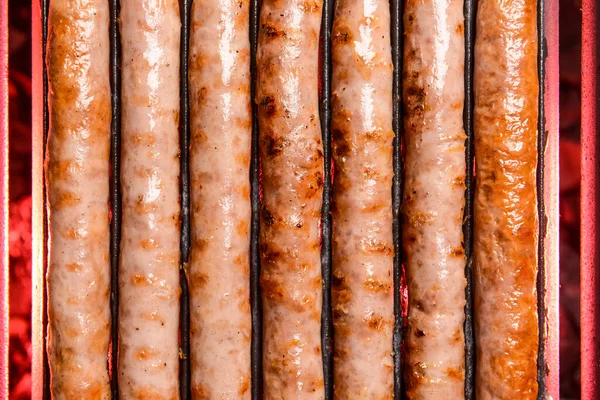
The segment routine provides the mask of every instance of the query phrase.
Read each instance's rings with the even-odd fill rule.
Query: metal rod
[[[538,159],[536,183],[537,187],[539,235],[538,244],[538,269],[537,278],[538,316],[538,349],[537,364],[538,400],[544,400],[546,397],[546,390],[545,381],[546,377],[545,362],[545,329],[546,325],[545,304],[545,298],[544,294],[546,285],[545,278],[545,271],[546,267],[545,258],[545,244],[547,220],[545,210],[545,159],[544,155],[546,142],[544,97],[545,66],[544,29],[544,0],[538,0],[537,24],[538,44],[538,75],[539,89],[538,112],[538,130],[537,147]]]
[[[180,217],[181,229],[180,244],[181,254],[180,283],[181,289],[180,308],[180,400],[186,400],[191,398],[191,372],[189,291],[187,273],[187,264],[189,259],[190,245],[190,180],[189,161],[190,127],[190,118],[188,84],[188,61],[190,34],[190,13],[192,0],[182,0],[180,10],[181,26],[180,53],[180,168],[181,212]]]
[[[403,134],[402,107],[402,76],[403,54],[403,9],[404,4],[403,0],[390,0],[391,44],[393,70],[392,94],[393,98],[393,114],[392,127],[395,134],[393,141],[393,163],[394,175],[392,185],[393,235],[394,252],[393,269],[394,293],[394,314],[395,320],[394,325],[392,349],[394,357],[394,394],[396,399],[402,399],[403,389],[402,376],[402,340],[404,321],[402,302],[403,281],[402,276],[402,261],[403,263],[401,236],[401,212],[403,181],[403,160],[401,151]]]
[[[559,216],[558,210],[559,192],[558,176],[559,114],[559,69],[558,0],[545,0],[543,7],[539,11],[543,19],[540,32],[539,52],[543,52],[543,81],[539,82],[543,90],[543,110],[541,121],[544,125],[540,127],[544,134],[543,141],[539,142],[543,151],[539,157],[544,159],[543,168],[544,189],[543,194],[546,228],[543,245],[544,256],[543,283],[538,289],[538,295],[544,299],[542,311],[545,317],[545,324],[540,326],[540,344],[544,346],[543,359],[538,368],[545,376],[545,396],[559,399],[559,340],[558,319],[559,305],[558,301],[559,283],[559,264],[558,260],[559,232],[558,226]]]
[[[332,173],[331,134],[330,130],[331,118],[331,47],[331,39],[333,19],[334,0],[323,0],[320,52],[321,68],[320,118],[323,147],[324,173],[323,196],[321,226],[322,230],[321,251],[322,285],[322,307],[321,330],[325,399],[329,400],[333,399],[333,351],[334,346],[331,289],[332,265],[332,219],[331,212],[332,190]]]
[[[121,80],[120,38],[118,25],[119,5],[119,0],[110,0],[110,58],[111,108],[112,112],[111,129],[111,155],[110,199],[111,207],[110,243],[111,292],[110,300],[111,320],[111,355],[110,359],[111,375],[111,391],[114,399],[118,399],[118,375],[117,371],[118,361],[118,312],[119,306],[118,277],[120,246],[121,222],[122,215],[121,208],[120,174],[121,128],[120,102]]]
[[[473,294],[472,268],[473,220],[473,204],[475,184],[474,166],[473,113],[474,103],[473,82],[474,60],[475,25],[477,1],[473,0],[465,0],[464,5],[465,62],[464,67],[464,102],[463,121],[465,133],[467,137],[465,144],[466,160],[465,189],[465,203],[463,223],[463,229],[466,265],[465,266],[465,275],[467,284],[465,290],[466,297],[464,331],[465,345],[465,400],[474,400],[475,392],[475,345],[473,311],[474,313]]]
[[[250,279],[252,327],[251,352],[251,394],[253,400],[260,400],[263,396],[262,353],[262,304],[260,288],[260,259],[258,238],[260,227],[259,217],[260,209],[260,171],[259,148],[258,107],[254,100],[256,95],[256,80],[257,76],[256,59],[260,5],[259,0],[250,0],[250,30],[249,28],[251,51],[251,96],[252,118],[251,159],[250,169],[251,191],[251,244],[250,248],[251,266]]]

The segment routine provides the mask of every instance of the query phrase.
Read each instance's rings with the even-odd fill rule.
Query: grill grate
[[[331,278],[331,222],[332,165],[330,125],[331,119],[330,99],[331,91],[331,33],[333,18],[334,0],[324,0],[321,33],[320,56],[321,69],[319,101],[325,164],[325,178],[323,195],[322,230],[323,235],[321,252],[323,287],[322,340],[326,399],[333,399],[333,331],[330,290]],[[403,173],[402,150],[403,135],[402,114],[403,0],[390,0],[392,58],[394,66],[393,81],[393,128],[396,134],[393,144],[393,163],[395,174],[392,188],[394,245],[395,249],[394,268],[394,311],[396,319],[393,343],[396,398],[403,399],[401,341],[406,309],[402,300],[406,292],[403,278],[400,215]],[[118,271],[121,222],[120,163],[120,146],[121,130],[120,107],[121,74],[120,69],[119,0],[110,0],[111,85],[113,118],[111,124],[111,163],[110,196],[112,217],[110,226],[112,339],[110,349],[111,385],[114,399],[118,398],[117,350],[118,324]],[[189,314],[189,298],[186,271],[190,245],[189,108],[187,64],[188,58],[191,0],[181,0],[181,106],[180,117],[181,173],[181,299],[180,340],[182,357],[180,363],[181,400],[190,399]],[[467,136],[466,147],[467,175],[465,197],[464,237],[467,262],[465,273],[467,278],[465,334],[466,362],[465,399],[474,399],[475,346],[473,328],[472,263],[474,168],[473,133],[473,56],[475,32],[476,0],[465,0],[465,100],[464,125]],[[250,252],[251,257],[252,373],[252,399],[262,399],[262,311],[260,293],[260,262],[258,241],[260,205],[257,106],[253,101],[252,154],[250,169],[252,213]],[[546,232],[545,178],[544,173],[546,167],[544,153],[548,136],[545,130],[545,107],[544,96],[547,47],[544,22],[544,0],[538,0],[538,33],[539,37],[538,70],[540,84],[538,153],[539,159],[537,183],[538,188],[540,231],[538,289],[538,306],[540,311],[550,308],[556,318],[552,305],[545,304],[547,273],[558,274],[557,266],[552,264],[547,271],[544,256],[547,251],[544,239]],[[39,384],[43,384],[43,399],[50,399],[49,371],[44,338],[47,328],[45,283],[34,290],[34,307],[40,306],[42,325],[34,325],[34,348],[44,353],[34,355],[34,360],[42,361],[42,368],[34,364],[34,398]],[[40,12],[34,12],[34,26],[38,26],[41,19],[41,58],[34,62],[43,84],[37,92],[43,91],[43,109],[42,144],[44,155],[48,131],[47,76],[44,60],[47,36],[47,16],[49,0],[33,0]],[[540,333],[538,367],[539,399],[547,398],[546,381],[548,373],[545,355],[547,330],[557,330],[557,321],[548,321],[545,312],[540,312]],[[250,24],[252,99],[256,92],[256,54],[261,0],[250,0]],[[45,274],[47,249],[44,241],[39,269]],[[43,209],[43,239],[47,238],[46,213]],[[39,162],[37,176],[38,181],[42,175],[42,167]],[[557,385],[553,385],[552,396],[557,396]],[[558,376],[558,371],[552,371],[552,380]],[[551,8],[553,13],[557,11],[554,4]],[[45,187],[41,195],[45,200]]]
[[[111,124],[111,168],[112,174],[110,182],[111,223],[110,230],[111,298],[111,337],[110,348],[111,388],[114,399],[118,398],[118,376],[117,372],[118,336],[118,271],[120,252],[121,220],[122,216],[121,207],[120,175],[121,129],[120,102],[121,81],[120,64],[120,38],[118,28],[118,0],[111,0],[110,7],[110,42],[111,54],[110,58],[112,119]],[[48,101],[44,101],[45,109]]]

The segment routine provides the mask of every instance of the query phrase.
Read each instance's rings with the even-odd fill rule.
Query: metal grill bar
[[[189,259],[190,245],[190,176],[189,165],[190,131],[190,117],[188,83],[188,56],[190,36],[190,15],[192,0],[183,0],[180,4],[181,29],[180,50],[180,128],[180,168],[181,212],[180,216],[181,228],[180,246],[181,254],[180,283],[181,287],[180,308],[180,391],[181,400],[191,399],[191,376],[190,339],[190,324],[189,295],[187,273],[187,264]]]
[[[463,229],[465,253],[466,258],[465,275],[467,283],[465,290],[466,301],[465,310],[464,336],[465,340],[465,400],[472,400],[475,395],[474,385],[475,377],[475,342],[473,324],[473,314],[474,310],[473,297],[472,270],[473,214],[473,204],[475,184],[474,164],[473,115],[474,102],[473,85],[474,57],[475,23],[477,1],[473,0],[465,0],[464,7],[465,24],[464,22],[465,44],[464,82],[464,93],[465,97],[463,115],[463,122],[465,133],[467,137],[465,145],[466,154],[465,195],[465,203]]]
[[[332,219],[331,212],[332,190],[332,163],[330,126],[331,122],[331,41],[334,0],[323,0],[322,21],[320,43],[320,62],[321,66],[320,89],[320,119],[322,134],[324,169],[323,200],[321,225],[322,229],[321,250],[322,288],[323,299],[322,304],[322,316],[321,320],[322,346],[325,398],[327,400],[333,400],[333,325],[331,297],[332,257]]]
[[[120,251],[121,221],[122,217],[121,208],[120,171],[121,137],[121,117],[120,113],[121,73],[120,69],[121,61],[120,36],[118,24],[119,8],[119,0],[110,0],[110,45],[111,51],[110,60],[111,106],[112,110],[111,131],[111,151],[110,155],[111,165],[110,190],[111,215],[110,240],[111,286],[110,306],[111,312],[111,342],[110,346],[111,389],[113,398],[118,399],[118,375],[117,371],[118,357],[118,274]]]
[[[250,0],[250,27],[249,31],[251,52],[251,96],[252,118],[251,161],[250,169],[252,214],[251,219],[251,245],[250,249],[251,265],[250,279],[251,291],[252,334],[251,343],[251,394],[253,400],[258,400],[262,398],[263,392],[262,361],[262,302],[260,292],[260,259],[258,238],[260,227],[259,219],[260,215],[260,170],[259,153],[258,106],[254,99],[256,95],[256,82],[257,78],[256,59],[259,20],[260,0]]]
[[[538,253],[538,272],[537,276],[538,310],[545,310],[545,289],[546,285],[545,276],[545,241],[547,222],[544,193],[545,185],[545,172],[544,168],[545,162],[544,154],[546,146],[545,116],[544,99],[545,87],[543,83],[545,80],[545,69],[546,51],[544,45],[544,0],[538,0],[538,11],[537,15],[538,33],[538,73],[539,89],[538,112],[538,139],[537,143],[538,157],[537,176],[538,212],[539,230]],[[538,312],[538,357],[537,361],[538,369],[537,377],[538,385],[538,399],[541,400],[545,399],[546,389],[545,381],[546,375],[545,368],[541,367],[545,365],[545,355],[546,317],[545,312]]]
[[[465,310],[464,337],[465,341],[465,399],[470,400],[474,398],[475,362],[475,343],[473,325],[473,314],[474,310],[472,276],[473,206],[475,184],[474,165],[473,115],[474,100],[473,89],[474,52],[476,5],[476,0],[465,0],[464,8],[465,24],[464,22],[465,37],[464,90],[465,100],[463,114],[463,123],[466,136],[465,149],[466,153],[465,196],[464,222],[463,229],[465,253],[466,258],[465,275],[467,283],[465,290],[466,301]]]
[[[394,256],[393,265],[394,297],[394,315],[395,319],[393,337],[394,373],[394,394],[396,399],[402,399],[403,388],[402,377],[402,338],[404,323],[402,300],[402,268],[403,252],[401,240],[401,213],[403,176],[402,137],[403,133],[402,110],[402,80],[403,38],[403,0],[390,0],[391,40],[393,71],[392,93],[393,99],[393,116],[392,125],[395,135],[393,142],[393,163],[394,173],[392,191],[393,233]]]
[[[540,82],[539,157],[538,187],[540,228],[540,272],[538,278],[539,302],[540,316],[540,348],[538,363],[539,399],[549,394],[558,399],[558,384],[554,383],[558,376],[558,357],[554,348],[547,354],[548,334],[557,341],[556,305],[546,303],[547,298],[556,298],[557,281],[557,259],[547,257],[552,251],[545,240],[546,214],[551,214],[550,224],[554,223],[555,202],[549,201],[544,186],[549,182],[555,186],[556,159],[545,156],[547,139],[556,140],[556,124],[552,123],[548,135],[545,130],[546,110],[557,105],[557,100],[544,101],[546,78],[547,34],[552,34],[550,54],[557,50],[555,31],[544,26],[544,4],[548,5],[554,25],[557,14],[556,0],[539,0],[538,23],[540,44],[538,57]],[[42,206],[44,196],[42,158],[36,151],[45,151],[48,128],[47,99],[47,76],[44,62],[47,33],[48,0],[33,0],[34,39],[34,94],[43,98],[43,104],[34,103],[34,187],[34,194],[40,204],[34,207],[35,262],[34,275],[34,395],[43,393],[43,398],[49,399],[49,372],[44,341],[47,324],[45,306],[46,294],[44,281],[47,237],[46,216]],[[331,34],[335,0],[324,0],[320,52],[321,71],[320,114],[324,149],[325,171],[322,226],[322,250],[321,254],[323,286],[322,340],[326,399],[333,399],[333,332],[330,291],[331,269],[331,226],[332,164],[330,127],[331,117],[330,101],[331,91]],[[402,153],[403,145],[402,102],[403,0],[390,0],[393,73],[393,128],[395,132],[393,163],[395,173],[392,190],[394,246],[395,323],[393,344],[396,399],[404,398],[402,379],[402,332],[405,312],[400,219],[403,171]],[[181,110],[180,117],[181,171],[181,329],[181,347],[182,357],[180,368],[181,399],[190,399],[189,296],[187,288],[186,265],[190,247],[189,107],[187,67],[190,30],[190,11],[193,0],[181,0]],[[111,144],[111,279],[112,342],[110,363],[113,397],[118,399],[117,349],[118,341],[118,273],[121,220],[120,165],[120,79],[120,40],[118,24],[119,0],[110,0],[111,84],[113,114]],[[476,0],[465,0],[465,100],[464,123],[467,136],[466,149],[467,172],[465,217],[463,225],[466,257],[467,297],[465,329],[466,361],[465,399],[474,399],[475,345],[473,327],[473,308],[471,266],[473,221],[472,208],[474,185],[473,116],[473,52],[475,33]],[[252,214],[250,253],[251,257],[252,371],[252,399],[262,399],[262,311],[260,293],[260,259],[258,242],[260,198],[260,169],[258,143],[257,105],[252,101],[253,122],[252,137],[252,156],[250,170]],[[261,0],[250,0],[250,23],[252,100],[256,92],[256,54]],[[545,389],[548,375],[551,382],[550,393]],[[550,78],[557,79],[556,71],[551,69]],[[550,159],[550,176],[545,176]],[[557,246],[553,236],[550,244]],[[555,228],[548,232],[556,236]]]

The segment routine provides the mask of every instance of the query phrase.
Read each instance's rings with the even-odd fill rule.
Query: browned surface
[[[321,275],[319,225],[322,200],[323,168],[323,156],[318,105],[318,43],[321,18],[321,2],[300,0],[268,0],[262,3],[257,60],[257,101],[259,112],[260,144],[263,196],[260,227],[261,279],[263,306],[263,363],[265,399],[324,399],[321,348]]]
[[[54,399],[110,399],[107,365],[107,359],[110,328],[109,293],[110,285],[108,197],[110,123],[111,119],[110,102],[108,36],[108,5],[101,1],[89,0],[75,1],[54,0],[50,2],[48,54],[47,61],[49,80],[48,102],[50,117],[49,139],[46,166],[46,182],[48,194],[49,233],[48,290],[48,352],[51,375],[51,392]]]
[[[249,262],[251,205],[249,172],[251,128],[249,13],[249,2],[236,0],[195,0],[192,7],[191,22],[189,77],[191,116],[190,172],[191,178],[191,252],[189,265],[191,342],[191,379],[193,399],[250,399],[250,352],[251,330]]]
[[[405,333],[404,371],[407,397],[411,399],[458,399],[464,397],[465,359],[464,341],[465,271],[466,263],[462,227],[465,199],[465,135],[463,127],[464,78],[464,21],[462,0],[438,0],[412,1],[405,2],[404,17],[404,69],[403,73],[405,153],[405,170],[402,212],[402,234],[408,291],[408,318]]]
[[[392,201],[391,190],[393,173],[392,158],[392,70],[389,23],[389,1],[339,0],[336,5],[333,29],[332,78],[332,144],[335,163],[335,174],[332,215],[333,219],[333,256],[332,303],[335,334],[334,373],[334,398],[339,399],[393,399],[393,385],[392,335],[394,322],[393,307],[393,280]]]
[[[122,50],[121,174],[122,206],[122,222],[119,267],[119,331],[118,378],[120,399],[179,399],[179,273],[180,250],[179,153],[179,91],[180,21],[178,0],[120,0],[120,27]]]
[[[481,0],[478,7],[475,59],[475,148],[477,163],[477,176],[474,209],[475,216],[474,249],[475,325],[477,349],[477,399],[535,399],[538,391],[536,379],[538,340],[536,282],[537,266],[537,232],[538,228],[536,194],[538,80],[537,75],[537,64],[536,0],[517,0],[510,2],[495,0]]]

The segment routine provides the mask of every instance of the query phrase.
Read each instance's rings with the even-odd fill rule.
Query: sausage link
[[[508,2],[497,0],[480,0],[478,5],[474,84],[475,104],[474,116],[476,167],[476,185],[474,205],[474,250],[475,324],[477,353],[476,392],[478,400],[495,399],[537,399],[537,375],[538,327],[536,286],[538,229],[536,187],[538,100],[537,53],[538,49],[536,15],[537,0],[515,0]]]
[[[249,16],[249,0],[195,0],[192,7],[189,75],[191,114],[191,144],[190,159],[192,191],[191,235],[192,243],[189,270],[190,283],[192,394],[193,399],[250,399],[250,350],[251,330],[249,264],[249,233],[251,212],[249,171],[251,126]]]
[[[109,165],[111,110],[109,74],[109,11],[107,2],[99,0],[52,0],[49,7],[47,61],[49,89],[48,96],[49,118],[49,134],[45,172],[48,201],[49,258],[47,278],[48,292],[48,354],[51,377],[51,394],[53,399],[64,400],[87,398],[97,400],[111,398],[107,365],[110,328],[109,293],[110,289],[109,238]]]
[[[465,136],[463,124],[464,82],[464,21],[462,0],[406,0],[404,18],[405,32],[403,86],[405,118],[405,175],[402,213],[403,233],[408,291],[408,318],[405,336],[405,373],[406,391],[408,399],[458,399],[464,397],[465,355],[464,344],[465,268],[466,264],[462,229],[465,199]]]
[[[393,381],[392,338],[394,322],[393,279],[392,201],[391,190],[393,174],[392,155],[392,73],[389,4],[388,0],[339,0],[336,5],[332,37],[332,132],[335,173],[333,200],[333,258],[332,303],[335,333],[334,374],[334,398],[339,399],[393,399]]]
[[[179,189],[179,53],[180,31],[179,6],[177,0],[121,0],[120,22],[122,46],[122,142],[121,176],[122,196],[122,231],[119,279],[119,386],[121,399],[179,399],[178,379],[179,363],[178,349],[179,308],[180,214]]]
[[[265,0],[261,7],[257,59],[257,91],[256,98],[260,131],[259,148],[262,164],[262,179],[263,197],[260,223],[261,281],[263,308],[263,363],[265,399],[324,399],[320,329],[322,296],[319,225],[321,216],[323,173],[323,155],[318,106],[318,46],[322,4],[321,0]]]

